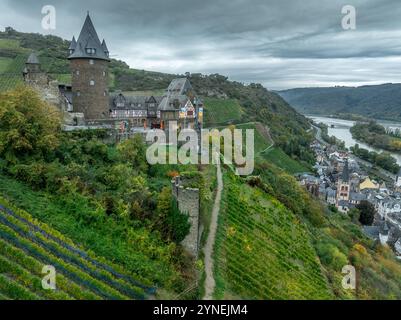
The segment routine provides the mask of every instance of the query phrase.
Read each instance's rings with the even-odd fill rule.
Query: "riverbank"
[[[388,129],[374,121],[370,121],[372,122],[364,123],[358,122],[351,127],[350,130],[353,138],[359,141],[362,141],[373,147],[382,149],[390,152],[401,153],[401,145],[400,130],[396,129],[395,131]]]
[[[338,139],[344,141],[345,147],[349,149],[355,146],[355,144],[359,144],[359,147],[365,149],[369,151],[373,151],[379,153],[383,152],[387,152],[396,159],[398,165],[401,165],[401,154],[393,152],[389,152],[383,149],[379,148],[372,147],[365,143],[357,140],[353,138],[350,129],[357,122],[343,119],[316,116],[308,116],[308,118],[312,120],[316,123],[322,123],[328,126],[328,136],[334,136]],[[391,130],[401,129],[401,123],[395,122],[384,121],[378,120],[378,123],[386,128],[393,129]]]
[[[394,183],[395,179],[396,179],[396,175],[382,168],[375,166],[371,163],[360,158],[353,154],[352,155],[351,153],[350,158],[356,161],[360,167],[364,168],[368,173],[369,175],[384,181],[387,183]],[[329,146],[330,144],[323,139],[322,137],[322,133],[321,128],[317,127],[319,126],[312,125],[313,130],[314,128],[315,134],[316,140],[317,140],[323,145]]]
[[[384,119],[376,119],[365,117],[360,115],[350,114],[332,114],[328,115],[312,114],[304,114],[304,116],[308,118],[315,117],[321,117],[328,118],[345,120],[352,121],[360,121],[365,122],[381,120],[386,120]]]
[[[367,122],[372,121],[386,123],[397,123],[401,125],[401,121],[395,120],[391,118],[374,118],[363,116],[364,115],[352,114],[343,113],[337,114],[320,114],[306,113],[302,113],[305,117],[309,118],[314,117],[319,117],[336,119],[352,121],[356,121]]]

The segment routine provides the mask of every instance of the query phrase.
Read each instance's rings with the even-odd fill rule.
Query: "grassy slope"
[[[216,127],[220,129],[224,127],[222,124],[241,120],[241,115],[243,111],[237,100],[233,99],[229,99],[225,100],[216,98],[205,98],[205,127]],[[291,158],[278,147],[275,147],[265,153],[258,155],[264,159],[269,161],[288,172],[292,174],[302,172],[310,171],[310,168]],[[264,135],[254,123],[247,123],[245,124],[236,124],[235,127],[239,129],[254,129],[255,138],[254,142],[255,146],[255,154],[258,154],[270,146],[274,142],[268,139]]]
[[[253,123],[247,123],[243,124],[238,124],[234,126],[238,129],[244,130],[243,131],[243,136],[244,140],[243,141],[245,146],[245,130],[250,129],[254,130],[254,148],[255,154],[257,154],[261,152],[267,148],[272,144],[272,141],[267,141],[263,135],[263,133],[259,131],[255,124]]]
[[[6,39],[0,39],[0,49],[19,49],[20,47],[20,42],[18,40]]]
[[[22,48],[19,40],[13,39],[0,39],[0,90],[10,89],[22,82],[22,72],[26,59],[28,55],[28,50]]]
[[[213,126],[224,124],[228,122],[238,122],[241,118],[243,112],[240,105],[236,99],[226,99],[226,100],[215,98],[205,98],[204,101],[205,108],[204,115],[204,125],[208,127]]]
[[[273,148],[267,152],[262,154],[262,158],[266,160],[289,173],[292,174],[303,172],[308,172],[309,168],[303,165],[299,162],[291,158],[286,154],[279,148],[273,147],[275,148]]]
[[[13,58],[7,57],[2,57],[0,54],[0,91],[11,89],[23,82],[22,76],[22,72],[24,64],[29,54],[24,53],[20,53]]]
[[[2,57],[0,59],[0,73],[2,73],[6,72],[6,71],[13,60],[12,58]]]

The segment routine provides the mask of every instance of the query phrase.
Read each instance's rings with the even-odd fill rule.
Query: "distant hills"
[[[401,84],[393,84],[374,85],[357,87],[346,87],[300,88],[278,91],[277,93],[298,111],[304,114],[329,115],[360,115],[371,118],[393,120],[401,120]]]

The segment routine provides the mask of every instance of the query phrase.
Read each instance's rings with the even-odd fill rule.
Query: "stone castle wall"
[[[97,120],[108,118],[109,114],[108,74],[108,61],[103,60],[93,59],[93,64],[91,64],[89,59],[70,59],[70,65],[72,76],[72,80],[73,104],[74,112],[83,113],[88,120]],[[93,85],[91,85],[91,81],[95,81]]]
[[[193,188],[187,188],[183,186],[179,176],[172,180],[172,191],[173,195],[177,201],[179,209],[183,214],[187,214],[189,217],[190,229],[189,233],[186,237],[181,243],[185,250],[189,253],[194,257],[198,257],[199,243],[199,225],[200,203],[200,198],[199,189]]]

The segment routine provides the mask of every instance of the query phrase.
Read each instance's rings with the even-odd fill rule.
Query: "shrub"
[[[15,163],[24,158],[35,155],[43,158],[56,148],[59,143],[58,133],[60,132],[60,115],[56,108],[49,105],[42,101],[38,95],[34,90],[27,87],[20,87],[15,90],[6,92],[0,94],[0,157],[5,158],[8,162]]]

